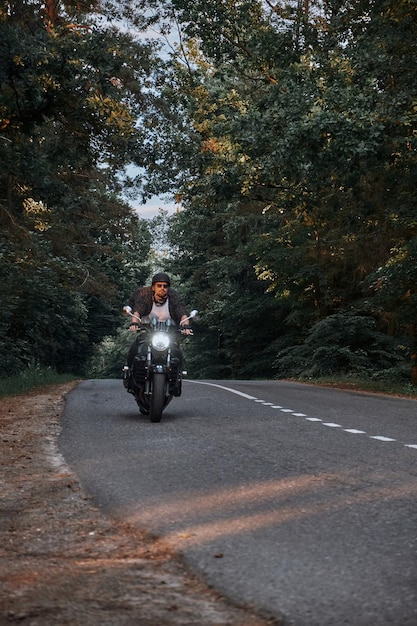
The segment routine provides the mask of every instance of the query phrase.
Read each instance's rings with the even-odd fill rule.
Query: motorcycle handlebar
[[[178,330],[179,333],[183,335],[188,334],[188,335],[192,335],[194,334],[192,329],[188,325],[185,327],[181,327],[177,329],[175,327],[171,327],[172,330]],[[140,322],[132,322],[129,324],[129,328],[133,326],[136,326],[138,331],[141,328],[146,329],[150,328],[151,324],[150,323]]]

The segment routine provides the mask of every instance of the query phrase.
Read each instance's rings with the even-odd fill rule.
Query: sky
[[[133,199],[127,200],[137,214],[138,213],[141,218],[146,219],[151,219],[157,215],[160,209],[167,211],[169,215],[173,215],[178,208],[173,199],[170,203],[164,198],[154,196],[148,200],[145,205],[139,203]],[[178,37],[174,28],[170,35],[161,37],[157,30],[151,28],[142,34],[135,32],[134,34],[140,38],[151,39],[155,38],[164,42],[169,48],[177,41]],[[130,170],[136,170],[132,165],[127,170],[130,174]]]
[[[174,202],[168,203],[162,199],[154,195],[145,205],[139,205],[133,201],[131,205],[141,218],[146,219],[150,219],[156,216],[160,209],[167,211],[169,215],[175,214],[176,206]]]

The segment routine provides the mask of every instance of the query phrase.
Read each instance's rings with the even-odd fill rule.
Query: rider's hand
[[[138,330],[139,325],[141,321],[140,317],[137,315],[133,315],[131,321],[131,323],[129,327],[129,330],[133,332]]]
[[[189,324],[186,324],[182,325],[181,331],[183,335],[192,335],[193,333],[193,332]]]

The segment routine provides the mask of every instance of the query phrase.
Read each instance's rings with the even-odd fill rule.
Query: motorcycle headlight
[[[152,346],[158,351],[162,351],[166,350],[169,346],[170,342],[169,337],[166,333],[158,332],[153,335],[152,340]]]

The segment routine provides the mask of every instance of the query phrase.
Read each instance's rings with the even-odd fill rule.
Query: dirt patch
[[[178,557],[165,545],[137,529],[103,515],[84,494],[76,477],[69,469],[58,452],[57,441],[65,395],[75,383],[47,388],[27,395],[0,400],[0,495],[0,625],[18,623],[24,626],[161,626],[210,625],[264,626],[278,623],[258,616],[248,607],[236,607],[188,573]]]

